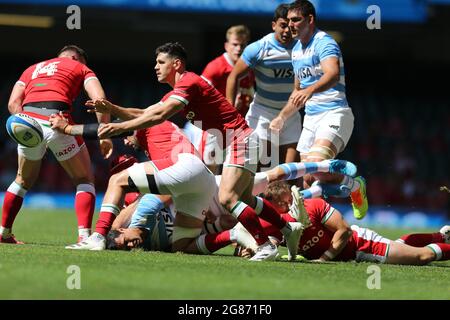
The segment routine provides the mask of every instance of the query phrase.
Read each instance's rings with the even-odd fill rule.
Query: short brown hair
[[[58,56],[64,52],[69,51],[73,51],[77,53],[78,55],[84,59],[85,63],[87,63],[88,59],[86,52],[83,49],[76,45],[71,44],[65,46],[59,51],[57,56]]]
[[[183,63],[187,63],[187,53],[185,49],[180,43],[176,42],[168,42],[158,47],[155,51],[156,56],[161,53],[164,53],[171,57],[176,59],[180,59]]]
[[[230,39],[231,35],[235,35],[241,38],[244,38],[247,43],[250,39],[250,31],[248,27],[244,25],[234,25],[236,26],[232,26],[227,30],[226,35],[226,39],[227,41]]]
[[[303,17],[308,17],[306,16],[312,15],[316,20],[316,13],[314,5],[309,1],[307,0],[297,0],[295,1],[289,5],[289,11],[293,10],[294,11],[299,11]]]
[[[289,184],[284,181],[277,181],[269,183],[264,192],[264,196],[268,201],[276,203],[280,201],[281,196],[287,193],[289,194],[290,192],[290,188]]]

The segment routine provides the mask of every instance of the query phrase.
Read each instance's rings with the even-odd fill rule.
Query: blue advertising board
[[[127,9],[138,9],[154,11],[193,12],[257,15],[263,15],[272,16],[275,8],[282,3],[288,3],[291,1],[276,0],[163,0],[40,0],[38,5],[72,5],[105,7]],[[310,0],[315,5],[317,13],[319,19],[342,20],[358,20],[362,21],[366,20],[373,11],[371,6],[377,6],[379,9],[381,21],[390,22],[422,22],[426,20],[427,14],[427,1],[423,0],[355,0],[351,1],[345,0]],[[23,4],[36,4],[35,0],[0,0],[0,3]],[[434,2],[442,2],[447,0],[434,0]]]

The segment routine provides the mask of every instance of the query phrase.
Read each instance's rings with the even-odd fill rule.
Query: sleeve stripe
[[[179,101],[185,104],[186,105],[190,104],[189,103],[189,101],[182,97],[177,95],[171,95],[168,97]]]
[[[323,224],[329,219],[334,212],[335,208],[331,207],[330,206],[330,210],[327,213],[323,218],[321,222]]]
[[[93,76],[91,77],[89,77],[84,80],[84,85],[88,84],[86,83],[93,79],[97,79],[98,81],[98,78]]]
[[[19,80],[19,81],[16,82],[16,84],[24,86],[26,86],[25,82]]]

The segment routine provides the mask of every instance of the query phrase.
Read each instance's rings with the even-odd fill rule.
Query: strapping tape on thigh
[[[324,146],[318,145],[320,146],[315,146],[310,149],[308,155],[310,157],[319,157],[319,156],[323,157],[324,161],[326,159],[333,159],[335,156],[336,155],[334,151],[330,148],[326,146]]]
[[[172,243],[174,243],[179,240],[182,239],[191,238],[195,238],[201,234],[202,228],[187,228],[176,226],[175,226],[173,230]]]

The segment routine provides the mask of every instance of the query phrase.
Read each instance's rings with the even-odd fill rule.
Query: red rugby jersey
[[[21,76],[18,83],[22,83],[25,87],[25,97],[22,105],[32,102],[51,101],[60,101],[72,105],[73,100],[77,97],[86,82],[96,77],[95,73],[83,64],[70,58],[63,57],[52,59],[35,64],[26,69]]]
[[[178,155],[181,153],[190,153],[195,155],[201,159],[201,158],[195,148],[184,134],[182,134],[179,128],[170,121],[164,121],[162,123],[149,128],[137,130],[136,137],[141,147],[149,158],[156,166],[160,170],[169,167],[178,161]]]
[[[249,129],[245,120],[217,89],[201,77],[192,72],[185,72],[172,90],[162,98],[162,103],[169,98],[178,100],[184,103],[185,107],[183,111],[186,118],[196,124],[201,120],[201,130],[218,129],[222,134],[224,139],[228,136],[236,134],[241,134]]]
[[[207,64],[202,74],[202,76],[209,80],[217,89],[222,95],[226,96],[226,86],[228,77],[233,69],[234,65],[227,53],[224,53]],[[254,89],[255,77],[252,70],[249,70],[246,76],[242,77],[239,81],[237,93],[237,99],[239,100],[241,107],[239,113],[244,116],[247,112],[254,93]]]

